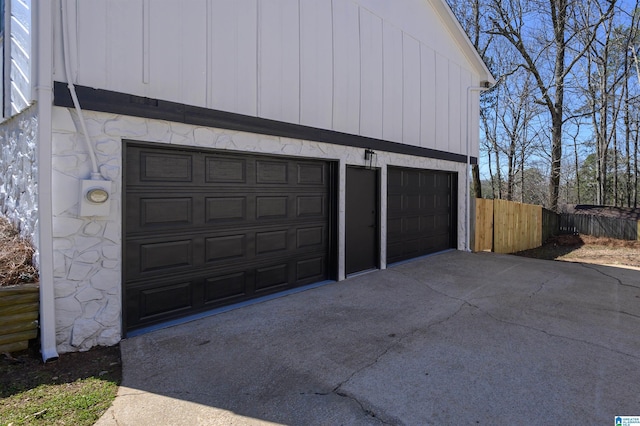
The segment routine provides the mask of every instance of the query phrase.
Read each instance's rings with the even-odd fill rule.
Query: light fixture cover
[[[109,216],[110,212],[111,197],[110,196],[112,189],[112,182],[107,180],[90,179],[81,181],[80,195],[79,216],[83,217],[98,216],[104,217]]]
[[[86,195],[86,199],[93,203],[100,204],[105,203],[109,197],[109,192],[102,188],[92,188],[87,191]]]

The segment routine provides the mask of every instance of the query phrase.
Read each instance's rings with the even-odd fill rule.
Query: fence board
[[[550,210],[543,208],[542,211],[542,243],[546,242],[551,237],[558,234],[559,229],[560,225],[560,218],[558,214]]]
[[[492,251],[493,247],[493,200],[476,198],[475,242],[474,249],[475,252],[484,251]]]
[[[39,288],[37,284],[28,284],[23,286],[9,287],[0,287],[0,353],[26,349],[28,345],[28,341],[37,337],[38,330]]]
[[[542,207],[533,205],[517,203],[504,200],[493,200],[493,217],[494,221],[493,228],[493,251],[497,253],[511,253],[537,247],[542,244]]]
[[[560,214],[560,232],[574,234],[578,233],[598,237],[606,237],[627,240],[635,240],[640,239],[638,221],[634,220],[619,218],[612,218],[594,215]]]

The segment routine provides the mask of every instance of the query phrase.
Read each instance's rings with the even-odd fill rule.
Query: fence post
[[[493,206],[494,208],[493,200],[489,199],[476,199],[475,220],[475,237],[474,252],[493,251],[494,219]]]

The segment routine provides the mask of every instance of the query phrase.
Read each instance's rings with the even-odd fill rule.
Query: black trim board
[[[283,137],[321,142],[360,148],[364,148],[395,153],[462,163],[466,163],[468,158],[464,155],[356,135],[267,119],[149,98],[124,93],[92,88],[84,86],[74,86],[82,109],[169,121],[201,126],[212,127]],[[54,86],[54,106],[73,108],[74,104],[66,83],[55,81]],[[470,157],[471,164],[477,164],[477,157]]]

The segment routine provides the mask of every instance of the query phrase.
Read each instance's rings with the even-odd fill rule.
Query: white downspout
[[[490,89],[489,82],[482,82],[483,86],[471,86],[467,87],[467,103],[466,108],[467,112],[466,117],[467,124],[466,125],[466,159],[465,182],[465,251],[469,252],[471,251],[470,242],[470,194],[469,189],[471,158],[470,151],[471,147],[470,134],[471,121],[470,112],[471,108],[470,107],[471,102],[470,95],[472,91],[482,92]]]
[[[38,213],[40,297],[40,329],[41,355],[44,362],[58,358],[56,343],[55,299],[53,276],[53,252],[52,219],[53,215],[51,187],[52,169],[52,116],[53,94],[52,82],[53,58],[53,1],[38,1],[32,3],[34,7],[32,16],[34,32],[34,41],[35,45],[32,65],[37,69],[33,72],[35,84],[35,99],[37,103],[38,126],[37,143],[38,178]]]

